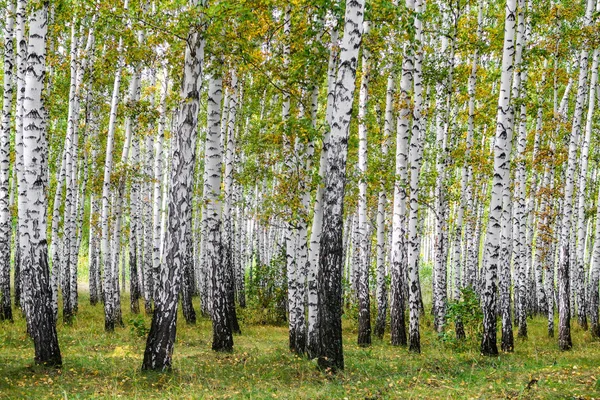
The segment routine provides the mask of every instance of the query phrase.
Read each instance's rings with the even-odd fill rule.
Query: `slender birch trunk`
[[[577,305],[578,323],[582,329],[587,330],[588,327],[586,307],[585,266],[585,240],[587,236],[585,226],[586,222],[585,213],[585,199],[587,182],[589,149],[591,138],[596,96],[596,89],[598,81],[598,69],[600,50],[596,48],[593,53],[589,91],[588,110],[585,128],[585,135],[580,146],[580,165],[576,216],[577,226],[575,227],[577,232],[576,253],[576,270],[572,272],[575,276],[575,291],[577,295]],[[598,3],[595,11],[599,11],[600,3]]]
[[[318,296],[318,281],[317,281],[319,266],[320,238],[322,233],[323,215],[323,204],[324,188],[323,184],[327,167],[327,156],[330,131],[327,128],[322,140],[322,148],[320,156],[319,173],[320,181],[316,193],[315,200],[308,259],[309,266],[307,276],[308,307],[307,334],[307,351],[309,358],[317,358],[319,351],[319,330],[318,309],[319,305]],[[327,127],[331,124],[332,109],[333,103],[332,99],[334,95],[335,72],[338,54],[336,45],[338,33],[334,26],[331,35],[330,52],[328,64],[327,87],[327,102],[326,117]]]
[[[565,175],[564,199],[559,240],[560,244],[558,267],[559,329],[559,349],[569,351],[572,347],[572,342],[570,326],[571,311],[570,300],[570,284],[571,256],[574,249],[571,243],[571,221],[573,209],[573,199],[575,179],[577,151],[581,129],[581,122],[584,106],[588,66],[588,51],[586,45],[579,53],[579,74],[576,101],[569,144],[568,157]],[[591,21],[591,16],[595,5],[593,0],[588,0],[584,22],[584,26],[588,26]]]
[[[63,304],[63,322],[71,325],[74,312],[71,294],[71,285],[72,281],[71,276],[71,242],[74,238],[73,226],[74,222],[72,218],[74,209],[75,197],[75,183],[76,157],[77,145],[76,102],[77,61],[78,39],[76,32],[76,17],[73,17],[71,24],[70,69],[69,105],[68,110],[67,131],[65,139],[65,168],[64,172],[66,193],[63,220],[63,228],[64,232],[63,237],[57,250],[61,253],[60,262],[61,281]]]
[[[140,258],[143,250],[139,247],[142,227],[140,217],[140,208],[141,204],[140,197],[140,183],[138,177],[133,177],[131,184],[130,195],[130,226],[129,249],[129,263],[130,289],[130,309],[133,314],[139,313],[139,302],[140,292],[139,281],[137,280],[138,270],[141,266]],[[131,161],[133,168],[139,167],[139,157],[140,149],[139,143],[140,139],[137,136],[133,138],[131,153]]]
[[[379,181],[380,187],[378,198],[377,221],[377,254],[376,277],[377,317],[374,330],[374,334],[379,338],[382,339],[385,331],[387,308],[388,308],[388,293],[386,285],[386,275],[385,244],[386,240],[385,227],[385,210],[387,201],[384,178]],[[393,112],[394,78],[390,67],[390,69],[387,81],[384,126],[383,139],[381,147],[381,155],[382,159],[386,159],[389,152],[389,140],[393,127]]]
[[[15,149],[16,157],[15,166],[17,182],[16,186],[18,194],[18,209],[25,208],[27,200],[23,190],[20,187],[20,183],[25,179],[23,175],[23,107],[25,88],[25,80],[27,57],[28,52],[27,43],[25,36],[25,28],[27,0],[18,0],[16,7],[16,25],[15,36],[17,48],[16,58],[17,80],[17,92],[15,142]],[[21,251],[21,246],[17,244],[16,248],[14,277],[15,297],[15,306],[23,308],[21,301],[22,288],[21,269],[21,262],[23,258]],[[16,238],[16,243],[21,241],[20,223],[17,223]]]
[[[161,246],[162,240],[161,232],[162,208],[163,160],[164,156],[163,149],[166,121],[166,101],[168,92],[169,84],[167,68],[165,64],[163,71],[163,79],[159,110],[158,132],[155,141],[153,200],[154,201],[153,214],[153,228],[152,269],[144,273],[144,301],[146,314],[150,315],[152,311],[152,303],[155,284],[155,279],[159,274],[161,262]]]
[[[14,30],[14,15],[15,9],[14,4],[11,0],[5,9],[5,20],[3,33],[4,37],[4,62],[3,103],[0,136],[0,295],[1,299],[0,308],[0,320],[13,320],[11,300],[10,274],[12,220],[9,201],[10,195],[9,179],[10,175],[10,149],[11,127],[14,87],[14,71],[15,61],[13,28]]]
[[[414,83],[414,95],[412,133],[409,158],[410,164],[410,187],[408,229],[408,292],[409,314],[409,333],[408,337],[409,351],[420,353],[419,317],[423,307],[419,276],[419,261],[421,238],[418,228],[419,195],[418,180],[420,172],[425,134],[425,123],[421,116],[423,100],[423,83],[422,65],[423,61],[422,24],[417,15],[415,19],[415,36]],[[415,5],[416,14],[420,14],[424,8],[424,0],[416,0]]]
[[[369,270],[367,250],[369,241],[369,230],[367,216],[367,184],[366,180],[367,168],[367,127],[366,123],[369,81],[370,77],[370,51],[365,47],[362,48],[362,76],[359,93],[358,118],[359,154],[358,166],[359,174],[358,219],[358,244],[357,249],[359,262],[356,266],[358,271],[358,285],[357,289],[359,313],[358,318],[358,345],[364,347],[370,346],[371,342],[371,322],[370,307],[369,284]],[[369,30],[369,22],[365,20],[363,28],[363,35],[367,35]]]
[[[212,307],[213,335],[212,350],[230,352],[233,347],[233,335],[227,301],[226,276],[227,272],[223,263],[223,247],[221,237],[221,203],[220,199],[222,152],[220,135],[222,88],[222,81],[220,77],[213,76],[209,80],[209,95],[207,116],[208,120],[208,129],[205,147],[205,180],[204,185],[206,242],[205,253],[208,268],[211,274],[212,286]]]
[[[101,243],[100,264],[103,268],[104,278],[104,297],[105,331],[114,331],[114,327],[116,319],[114,299],[114,292],[119,290],[114,285],[114,275],[111,260],[111,255],[109,247],[109,219],[108,217],[110,205],[110,182],[113,166],[113,159],[114,137],[117,113],[121,73],[123,66],[123,60],[120,56],[116,66],[108,128],[102,194],[101,220],[100,221],[102,234],[101,239]],[[118,52],[121,53],[123,49],[123,39],[119,38]]]
[[[232,329],[234,333],[241,333],[238,321],[235,307],[234,260],[234,230],[235,226],[233,216],[233,206],[234,186],[233,175],[234,169],[235,133],[236,116],[238,105],[239,95],[236,71],[232,71],[228,109],[228,113],[223,119],[226,136],[225,166],[224,185],[224,193],[223,214],[222,218],[223,226],[222,238],[223,252],[223,260],[225,264],[225,280],[227,296],[227,311],[229,315],[229,320],[232,325]]]
[[[501,83],[498,104],[497,123],[494,148],[494,173],[491,199],[489,209],[489,220],[484,250],[484,266],[485,270],[481,298],[483,313],[483,334],[481,346],[481,353],[485,355],[498,355],[496,339],[496,310],[498,275],[498,262],[500,247],[500,237],[502,229],[501,221],[503,210],[503,192],[508,178],[510,154],[508,144],[508,131],[511,121],[509,121],[510,92],[512,80],[513,59],[515,50],[516,0],[507,0],[505,10],[505,20]]]
[[[391,341],[392,345],[407,345],[407,340],[405,322],[405,308],[407,299],[405,293],[407,264],[406,221],[406,192],[408,149],[408,139],[410,127],[410,115],[415,56],[413,44],[405,44],[404,55],[402,66],[402,74],[400,84],[400,108],[397,118],[396,141],[396,152],[393,212],[392,220],[391,267],[391,293],[390,324]],[[411,6],[407,0],[407,7],[414,11],[414,2]]]
[[[450,209],[447,196],[447,165],[449,161],[448,137],[451,118],[452,79],[454,64],[454,32],[451,32],[451,41],[446,37],[442,35],[441,44],[442,70],[446,71],[447,76],[436,84],[436,137],[438,154],[436,154],[436,225],[435,256],[433,293],[434,329],[440,334],[446,322],[446,316],[448,284],[447,280],[448,272],[448,216]],[[442,12],[443,29],[450,30],[449,24],[450,12],[445,7]],[[457,257],[460,259],[460,252]]]
[[[144,152],[143,171],[144,179],[142,183],[142,189],[141,193],[143,237],[143,256],[136,275],[132,275],[129,279],[137,281],[135,289],[137,290],[136,297],[144,299],[144,305],[146,305],[150,291],[145,288],[146,281],[151,279],[153,263],[154,233],[154,205],[153,198],[155,181],[153,183],[155,160],[154,147],[155,137],[151,134],[147,134],[144,138]],[[150,86],[156,87],[156,70],[152,67],[151,73]],[[155,96],[151,93],[150,102],[150,107],[155,108]],[[150,131],[154,131],[154,123],[151,123],[148,128]]]

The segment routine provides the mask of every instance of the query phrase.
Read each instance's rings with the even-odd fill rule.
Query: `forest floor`
[[[515,352],[494,357],[480,356],[476,338],[459,344],[451,339],[444,340],[434,334],[427,316],[422,326],[422,354],[411,354],[404,348],[390,346],[388,334],[383,341],[375,339],[371,348],[357,347],[355,325],[348,316],[344,323],[345,372],[332,375],[318,370],[315,362],[294,356],[288,351],[286,327],[243,324],[247,310],[241,311],[242,335],[235,336],[235,351],[230,354],[218,354],[211,351],[211,321],[201,317],[195,326],[187,326],[180,314],[174,357],[174,371],[164,374],[144,373],[140,370],[145,344],[145,331],[151,320],[147,317],[133,318],[128,309],[127,299],[123,298],[125,326],[110,334],[104,332],[103,311],[101,304],[91,308],[86,295],[81,295],[79,313],[70,327],[59,324],[58,333],[64,363],[62,369],[50,369],[33,365],[33,344],[27,336],[23,318],[19,315],[13,324],[0,322],[0,399],[27,398],[189,398],[310,399],[481,398],[600,398],[600,344],[573,323],[573,350],[566,352],[559,351],[555,339],[548,339],[546,332],[546,322],[541,316],[529,320],[529,340],[515,339]]]

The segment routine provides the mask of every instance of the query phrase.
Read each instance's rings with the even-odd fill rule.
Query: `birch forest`
[[[3,98],[0,128],[0,398],[274,398],[297,399],[494,398],[593,398],[600,393],[600,85],[600,0],[0,0]]]

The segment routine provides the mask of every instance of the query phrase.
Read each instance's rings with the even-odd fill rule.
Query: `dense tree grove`
[[[0,129],[0,319],[7,322],[22,311],[35,347],[35,363],[58,366],[62,363],[56,324],[70,326],[77,315],[80,293],[86,290],[91,304],[104,309],[106,332],[122,328],[126,314],[143,312],[152,317],[141,369],[163,371],[173,368],[179,301],[187,325],[202,317],[213,320],[212,350],[229,353],[245,327],[237,317],[241,308],[265,309],[272,321],[288,325],[290,351],[332,371],[344,369],[342,314],[357,319],[357,345],[368,347],[376,337],[419,353],[423,328],[479,342],[483,356],[513,351],[528,335],[529,316],[542,316],[561,350],[572,349],[572,323],[600,338],[600,192],[596,183],[600,166],[599,123],[600,0],[344,0],[186,0],[56,0],[0,0],[3,21],[3,99]],[[475,338],[454,306],[474,298],[481,306],[480,336]],[[431,311],[433,327],[424,327],[423,316]]]

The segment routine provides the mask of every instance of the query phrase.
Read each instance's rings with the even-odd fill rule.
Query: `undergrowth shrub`
[[[443,333],[439,336],[442,341],[454,347],[459,348],[466,346],[475,344],[480,342],[483,334],[483,314],[477,293],[470,287],[465,287],[460,290],[460,298],[457,300],[452,300],[448,302],[446,326]],[[457,338],[456,334],[455,325],[457,321],[462,322],[466,339]]]
[[[287,320],[286,312],[287,306],[287,282],[286,255],[285,250],[283,247],[279,252],[274,255],[269,265],[263,264],[257,264],[253,266],[252,274],[248,279],[247,292],[248,296],[247,307],[240,310],[240,318],[245,324],[264,325],[283,325]]]
[[[149,332],[149,328],[146,327],[145,320],[143,316],[139,314],[132,316],[129,320],[130,327],[130,331],[133,336],[142,337],[146,337]]]

